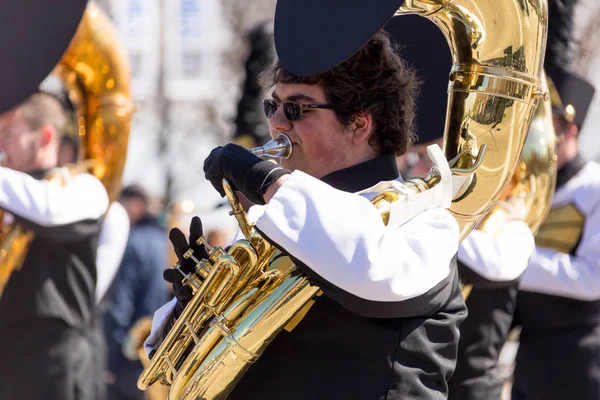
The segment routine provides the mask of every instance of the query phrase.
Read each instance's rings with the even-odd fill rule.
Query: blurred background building
[[[233,218],[227,218],[228,207],[220,207],[224,202],[204,178],[203,162],[210,150],[216,146],[232,141],[236,128],[237,109],[246,77],[245,64],[251,50],[248,36],[259,22],[272,22],[276,0],[104,0],[99,3],[113,19],[129,54],[132,73],[132,93],[138,109],[134,116],[123,185],[140,184],[154,200],[161,199],[155,206],[169,209],[178,202],[186,201],[186,215],[201,215],[204,223],[209,230],[216,226],[233,231],[237,226]]]

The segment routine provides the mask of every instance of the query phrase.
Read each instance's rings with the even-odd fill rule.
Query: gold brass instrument
[[[396,14],[417,14],[429,19],[436,24],[445,36],[451,49],[453,65],[450,75],[449,92],[444,144],[444,150],[447,160],[458,158],[452,167],[456,176],[471,172],[478,158],[481,162],[473,176],[455,196],[450,210],[459,223],[462,239],[486,215],[504,191],[518,162],[534,111],[539,100],[547,95],[542,89],[540,81],[546,42],[547,22],[547,6],[545,0],[528,1],[462,0],[406,0]],[[412,180],[412,184],[419,186],[419,190],[430,188],[438,183],[438,177],[433,175],[428,178]]]
[[[532,0],[524,3],[519,0],[496,1],[492,0],[406,0],[397,14],[417,13],[432,20],[444,33],[450,45],[454,63],[450,76],[449,95],[444,146],[446,158],[451,161],[452,172],[466,181],[455,195],[451,211],[459,223],[463,238],[491,208],[504,191],[516,167],[534,111],[540,98],[544,97],[540,80],[546,36],[547,13],[545,0]],[[228,182],[223,181],[224,189],[245,239],[235,242],[227,252],[219,248],[208,248],[209,259],[197,260],[191,250],[184,256],[197,262],[195,273],[185,275],[182,283],[192,289],[194,296],[160,346],[138,381],[138,387],[144,390],[157,381],[170,386],[169,399],[224,399],[277,334],[283,329],[298,322],[293,318],[307,310],[306,306],[320,290],[285,257],[272,261],[278,250],[250,226],[236,196]],[[398,200],[397,195],[386,192],[372,200],[387,224],[391,202]],[[430,189],[440,182],[440,177],[433,173],[429,177],[410,180],[406,184],[418,192]]]
[[[94,1],[89,1],[77,31],[68,48],[53,73],[60,77],[68,91],[69,98],[75,107],[78,124],[78,132],[82,147],[83,161],[91,165],[91,173],[101,180],[107,190],[111,201],[115,199],[120,188],[121,178],[125,162],[128,141],[130,120],[134,108],[129,93],[130,73],[126,54],[109,19]],[[2,223],[0,235],[0,296],[13,271],[21,267],[34,236],[33,232],[23,230],[20,225]],[[50,173],[49,179],[62,179],[58,170]],[[77,173],[80,169],[75,166],[71,173]],[[5,213],[0,210],[0,219]]]
[[[128,58],[124,47],[119,41],[117,34],[109,18],[94,1],[89,1],[82,20],[74,37],[62,59],[57,66],[54,72],[64,83],[70,100],[75,106],[78,123],[78,130],[82,151],[82,161],[90,168],[90,172],[104,184],[111,202],[117,197],[120,190],[122,173],[125,165],[130,128],[130,121],[135,108],[130,95],[130,72]]]
[[[510,184],[504,195],[506,202],[516,198],[522,200],[519,205],[510,204],[522,208],[519,214],[525,217],[524,221],[535,235],[540,226],[545,219],[550,209],[555,189],[557,172],[556,165],[556,138],[552,115],[551,103],[549,99],[540,103],[536,111],[518,164]],[[481,222],[477,228],[493,234],[500,233],[510,217],[508,211],[504,205],[499,203],[494,208]],[[545,91],[549,91],[546,78],[544,73],[543,78],[543,86]]]
[[[524,216],[524,221],[535,235],[548,214],[551,206],[556,184],[556,138],[552,115],[551,102],[549,98],[540,103],[536,110],[521,155],[519,162],[508,187],[500,200],[476,228],[495,236],[500,235],[509,221],[513,218],[513,211]],[[471,284],[466,283],[462,287],[463,298],[467,298],[472,288]],[[544,91],[550,92],[545,74],[543,74],[542,85]],[[520,210],[512,210],[506,207],[518,207]],[[514,199],[521,200],[515,203]]]

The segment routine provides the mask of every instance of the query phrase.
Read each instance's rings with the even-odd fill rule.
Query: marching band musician
[[[21,266],[12,272],[0,298],[0,399],[103,399],[103,390],[95,344],[99,333],[96,321],[95,297],[97,244],[103,218],[108,208],[108,196],[101,182],[85,172],[73,176],[65,169],[56,170],[59,144],[66,121],[64,110],[57,99],[45,93],[36,93],[18,106],[0,116],[0,148],[5,154],[4,163],[0,170],[0,207],[6,211],[4,223],[15,223],[34,234]],[[63,185],[43,179],[51,171],[65,180]]]
[[[473,285],[466,302],[469,315],[461,325],[456,369],[449,382],[449,399],[465,400],[472,399],[486,400],[491,399],[500,399],[500,391],[503,383],[495,371],[500,351],[506,340],[511,324],[516,301],[518,282],[534,249],[533,236],[522,215],[514,215],[497,237],[482,230],[473,230],[460,244],[458,250],[458,268],[461,278]],[[401,173],[404,178],[426,175],[431,169],[432,163],[427,154],[427,147],[434,144],[441,145],[446,113],[448,72],[451,68],[451,58],[446,40],[436,26],[419,16],[405,16],[392,19],[385,28],[401,46],[403,56],[415,69],[422,83],[419,97],[417,118],[418,140],[402,158],[406,159],[407,168]],[[416,31],[423,34],[410,35]]]
[[[54,1],[5,2],[0,17],[0,46],[3,50],[3,61],[0,68],[0,121],[1,125],[0,145],[8,165],[0,167],[0,206],[13,214],[2,223],[19,222],[23,227],[39,231],[21,268],[3,289],[0,299],[1,341],[2,359],[0,363],[0,399],[46,398],[51,399],[97,399],[103,397],[99,371],[93,369],[95,363],[90,356],[90,342],[81,336],[82,318],[90,316],[93,303],[93,266],[95,218],[104,213],[102,203],[109,203],[102,184],[87,176],[58,189],[32,177],[35,169],[55,167],[54,156],[48,150],[52,147],[57,150],[57,137],[49,132],[57,129],[49,122],[59,123],[61,112],[43,122],[47,133],[34,132],[22,123],[19,113],[43,80],[55,66],[73,38],[88,0],[58,0]],[[60,109],[43,95],[35,95],[55,111]],[[80,240],[68,245],[65,239],[74,238],[78,229],[82,232]],[[5,123],[12,118],[17,124],[13,132]],[[9,166],[15,162],[14,168],[32,169],[31,173],[22,173]],[[95,197],[92,205],[89,198],[82,198],[83,192]],[[77,221],[87,213],[94,219]],[[64,215],[60,212],[70,206],[77,204]],[[52,197],[43,197],[44,192],[52,193]],[[30,156],[36,152],[38,159],[23,156]],[[29,197],[34,190],[36,196]]]
[[[549,65],[546,70],[558,94],[552,98],[555,129],[558,137],[557,152],[557,184],[551,211],[536,236],[536,250],[522,278],[514,324],[521,326],[520,341],[514,374],[513,399],[596,399],[600,396],[600,278],[600,166],[594,162],[585,162],[578,151],[579,135],[595,91],[593,86],[585,80],[561,67]]]
[[[258,214],[255,227],[294,260],[299,269],[311,278],[324,292],[293,331],[280,333],[232,392],[231,399],[404,399],[411,398],[446,399],[448,391],[447,382],[455,368],[459,325],[466,316],[465,305],[459,290],[455,257],[459,237],[457,221],[442,207],[424,205],[422,211],[402,225],[385,226],[378,212],[369,200],[374,194],[357,194],[383,181],[401,183],[394,156],[404,153],[411,142],[418,84],[413,72],[393,50],[387,34],[380,30],[347,61],[320,75],[302,77],[289,73],[278,60],[262,74],[262,82],[265,88],[274,88],[271,99],[264,100],[265,115],[270,121],[271,137],[281,132],[289,136],[293,144],[292,156],[278,165],[260,159],[242,147],[232,144],[214,149],[205,162],[205,175],[222,195],[221,178],[228,178],[238,190],[255,204],[249,214]],[[156,348],[159,335],[152,333],[145,345]],[[167,308],[182,309],[171,303]],[[162,309],[154,317],[166,314]]]

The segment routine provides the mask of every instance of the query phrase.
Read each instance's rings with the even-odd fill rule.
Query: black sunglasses
[[[333,109],[329,104],[304,104],[293,102],[282,102],[272,99],[265,99],[263,103],[264,112],[267,119],[271,119],[272,117],[278,109],[280,105],[283,105],[284,115],[288,121],[297,121],[301,119],[303,110],[306,109]]]

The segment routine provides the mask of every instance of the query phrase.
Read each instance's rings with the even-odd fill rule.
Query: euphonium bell
[[[517,165],[538,101],[548,95],[542,90],[541,77],[547,30],[547,6],[545,0],[531,0],[525,8],[520,1],[470,0],[406,0],[396,14],[417,14],[429,19],[442,31],[451,49],[453,65],[450,75],[447,115],[444,137],[444,150],[447,160],[456,160],[452,166],[457,176],[474,172],[471,178],[455,185],[456,190],[450,211],[459,223],[462,239],[486,215],[504,192]],[[411,184],[427,189],[438,183],[439,177],[433,176],[429,179],[412,179]],[[476,170],[472,171],[476,162],[482,162]]]

